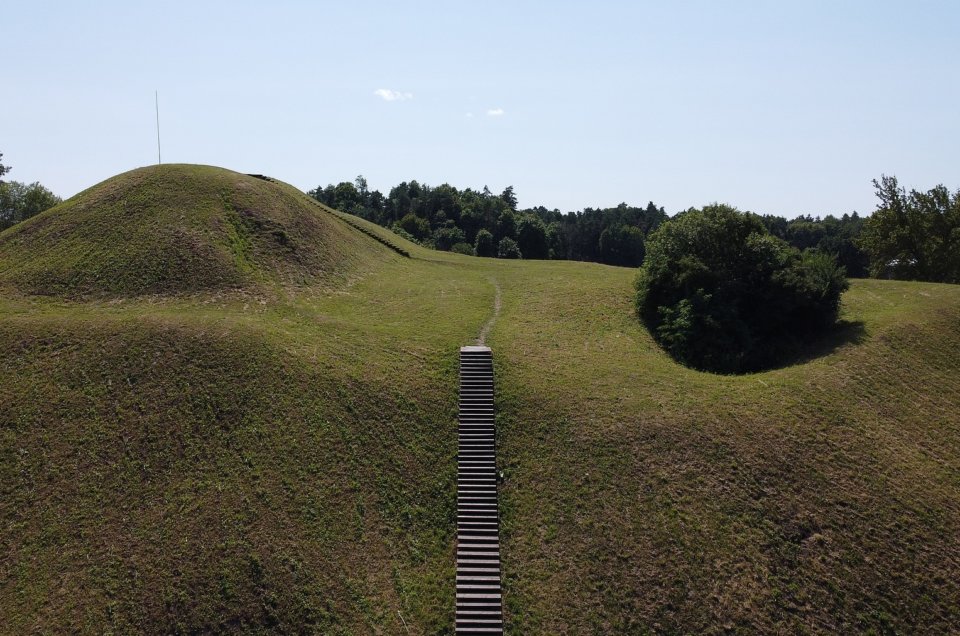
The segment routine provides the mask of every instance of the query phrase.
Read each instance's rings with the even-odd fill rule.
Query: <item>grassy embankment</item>
[[[723,377],[683,369],[660,352],[631,312],[631,270],[577,263],[507,262],[438,253],[406,244],[415,258],[405,259],[320,210],[286,187],[211,168],[168,166],[121,175],[0,236],[0,521],[0,614],[11,631],[199,631],[376,633],[441,633],[452,630],[456,348],[472,339],[492,310],[494,277],[503,289],[503,309],[489,339],[497,364],[505,582],[509,627],[517,634],[743,631],[947,631],[960,629],[960,355],[960,287],[857,280],[844,298],[845,336],[795,365],[749,376]]]
[[[844,298],[848,341],[824,355],[786,368],[735,378],[682,369],[657,348],[630,312],[628,272],[571,264],[557,266],[552,277],[503,277],[505,310],[491,343],[497,353],[501,419],[499,456],[504,468],[504,555],[509,607],[515,633],[886,632],[951,632],[960,628],[960,357],[960,286],[857,280]]]

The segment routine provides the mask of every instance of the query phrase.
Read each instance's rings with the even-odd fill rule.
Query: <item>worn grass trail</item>
[[[486,321],[481,329],[476,341],[476,345],[485,345],[487,339],[501,311],[501,288],[498,281],[493,277],[490,282],[494,285],[495,293],[491,317]]]

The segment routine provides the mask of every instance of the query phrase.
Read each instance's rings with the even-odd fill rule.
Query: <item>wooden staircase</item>
[[[456,634],[503,634],[501,579],[498,525],[497,482],[493,396],[493,374],[491,350],[483,346],[468,346],[460,349],[460,382],[457,499]]]

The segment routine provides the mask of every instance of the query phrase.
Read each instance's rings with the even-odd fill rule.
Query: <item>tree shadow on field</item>
[[[692,370],[715,375],[727,375],[740,376],[767,372],[805,364],[830,355],[849,345],[856,346],[865,342],[867,338],[865,323],[860,320],[838,320],[831,326],[818,333],[797,334],[788,332],[769,339],[765,344],[758,344],[752,352],[749,350],[742,352],[745,357],[752,353],[754,357],[741,365],[739,369],[720,368],[711,364],[708,358],[706,364],[697,364],[674,354],[666,344],[657,337],[656,330],[645,324],[649,334],[663,352],[678,364]],[[714,350],[719,351],[722,349],[716,345]],[[703,338],[710,338],[706,334]]]
[[[831,328],[816,336],[805,338],[783,353],[774,361],[759,368],[749,370],[739,375],[769,371],[804,364],[829,355],[847,345],[860,345],[866,340],[865,322],[861,321],[838,320]]]

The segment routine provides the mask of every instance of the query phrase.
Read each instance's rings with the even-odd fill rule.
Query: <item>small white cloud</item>
[[[404,101],[413,99],[413,94],[409,92],[402,92],[384,88],[379,88],[372,93],[386,101]]]
[[[471,112],[467,112],[466,115],[467,118],[473,118],[474,116],[475,115]]]
[[[494,117],[503,116],[505,113],[504,109],[500,108],[491,109],[487,110],[487,115]]]

